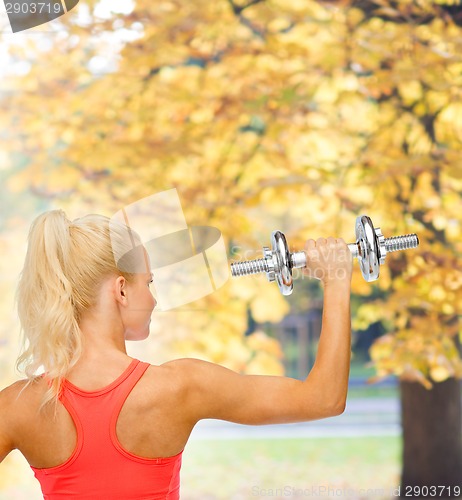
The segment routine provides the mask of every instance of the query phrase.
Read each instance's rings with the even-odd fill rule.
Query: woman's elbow
[[[332,416],[336,416],[340,415],[345,412],[346,406],[346,399],[332,406],[331,415]]]
[[[345,398],[343,398],[339,400],[333,401],[330,407],[331,415],[329,416],[334,417],[335,417],[342,414],[345,411],[346,407],[346,395]]]
[[[341,399],[330,397],[321,404],[323,416],[320,418],[328,418],[340,415],[345,411],[346,407],[346,397]]]
[[[305,411],[303,421],[306,421],[322,419],[334,417],[340,415],[345,411],[346,407],[346,400],[339,400],[332,398],[328,400],[318,400],[316,405],[316,409],[315,411],[313,405],[308,408],[308,415]]]

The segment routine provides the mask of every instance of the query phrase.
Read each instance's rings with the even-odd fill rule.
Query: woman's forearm
[[[308,376],[313,381],[320,387],[322,394],[326,396],[327,405],[343,411],[346,403],[350,365],[351,343],[350,280],[342,281],[328,282],[324,284],[324,296],[321,333],[316,358],[312,369]]]

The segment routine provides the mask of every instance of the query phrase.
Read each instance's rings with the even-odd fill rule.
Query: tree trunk
[[[434,384],[432,389],[428,390],[416,382],[400,381],[401,403],[403,438],[402,472],[400,492],[400,498],[427,498],[431,497],[442,499],[462,498],[462,421],[461,398],[461,384],[460,380],[452,378],[442,382]],[[421,487],[420,493],[416,487]]]

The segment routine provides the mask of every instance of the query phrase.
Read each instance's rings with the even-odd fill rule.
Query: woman
[[[16,364],[23,367],[27,378],[11,385],[0,392],[0,463],[14,448],[21,451],[39,480],[45,499],[179,499],[181,457],[192,430],[199,420],[211,418],[252,425],[308,421],[342,414],[346,403],[350,357],[350,289],[352,266],[352,255],[343,239],[324,238],[306,241],[307,266],[304,275],[321,280],[324,292],[322,330],[315,364],[304,381],[280,376],[242,375],[214,363],[188,358],[174,360],[158,366],[142,362],[127,355],[125,340],[145,340],[149,334],[150,318],[156,302],[149,288],[152,278],[148,256],[137,235],[124,226],[113,224],[106,216],[90,215],[70,222],[62,210],[52,210],[37,217],[31,226],[26,257],[17,290],[17,304],[25,348]]]

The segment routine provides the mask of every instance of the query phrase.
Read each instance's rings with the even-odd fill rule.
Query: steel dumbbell
[[[415,248],[420,244],[416,234],[412,234],[388,238],[384,238],[380,228],[374,228],[372,221],[367,215],[357,217],[355,227],[356,242],[347,244],[354,258],[358,258],[363,278],[369,282],[376,280],[379,276],[380,265],[385,263],[385,259],[388,252]],[[231,264],[231,275],[236,277],[266,272],[268,281],[277,281],[280,290],[283,295],[290,295],[293,290],[293,284],[292,269],[306,267],[306,255],[304,251],[291,253],[290,254],[285,236],[281,231],[273,231],[271,238],[272,249],[263,246],[263,258],[249,261],[235,262]]]

